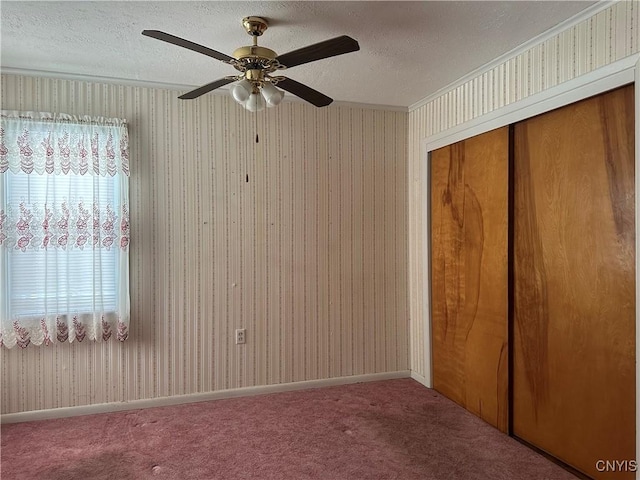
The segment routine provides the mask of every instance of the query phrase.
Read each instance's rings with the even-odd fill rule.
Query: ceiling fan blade
[[[315,61],[326,58],[356,51],[360,49],[358,42],[352,38],[347,36],[342,36],[331,39],[280,55],[276,59],[283,65],[289,68],[295,66]]]
[[[285,78],[277,82],[277,86],[318,107],[326,106],[333,102],[333,99],[303,84],[289,78]]]
[[[222,78],[193,90],[182,95],[177,98],[182,99],[194,99],[202,95],[218,88],[227,84],[235,81],[235,78]]]
[[[143,30],[141,34],[192,50],[193,51],[209,56],[222,61],[230,61],[234,60],[232,57],[212,49],[164,32],[156,30]]]

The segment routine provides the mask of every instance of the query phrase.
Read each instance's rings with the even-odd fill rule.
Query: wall
[[[426,285],[427,277],[422,268],[424,257],[427,253],[424,248],[423,225],[426,188],[423,169],[427,166],[422,149],[426,138],[446,131],[484,115],[639,52],[640,45],[640,4],[632,0],[612,4],[596,5],[584,19],[570,21],[566,28],[559,28],[557,32],[543,36],[511,55],[506,56],[435,95],[411,107],[409,114],[408,176],[409,232],[410,350],[410,365],[414,373],[425,376],[425,356],[429,354],[425,346],[423,304],[428,293]]]
[[[2,108],[126,118],[129,122],[131,149],[131,334],[127,342],[90,342],[1,350],[2,413],[135,400],[360,374],[408,370],[409,356],[407,217],[407,113],[340,106],[319,109],[300,102],[289,102],[252,116],[225,95],[207,95],[195,101],[179,101],[177,91],[8,75],[2,75]],[[247,328],[247,345],[234,345],[234,329]]]

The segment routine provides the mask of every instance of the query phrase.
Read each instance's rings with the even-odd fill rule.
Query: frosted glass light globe
[[[232,96],[238,103],[242,104],[248,100],[252,90],[252,86],[250,82],[245,79],[235,85],[232,90]]]
[[[246,109],[252,112],[262,111],[265,107],[265,102],[261,95],[252,93],[246,103],[245,106]]]
[[[261,93],[267,103],[267,106],[271,107],[277,105],[281,102],[284,95],[284,92],[278,89],[271,83],[265,83],[262,88]]]

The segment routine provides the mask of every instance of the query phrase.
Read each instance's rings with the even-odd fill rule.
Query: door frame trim
[[[640,195],[638,194],[640,166],[640,58],[638,58],[634,68],[634,77],[635,120],[634,124],[635,130],[635,137],[634,141],[635,149],[635,190],[634,194],[635,200],[635,238],[636,272],[636,292],[635,296],[636,304],[636,320],[635,324],[636,342],[636,461],[640,460],[640,396],[638,393],[638,388],[640,384],[640,367],[638,360],[640,357],[640,284],[640,264],[638,252],[640,251],[640,237],[639,230],[640,208]],[[636,471],[636,479],[640,479],[640,472]]]
[[[431,336],[431,285],[430,262],[431,249],[430,240],[430,152],[438,148],[544,113],[627,84],[634,83],[635,95],[635,232],[636,264],[636,436],[636,460],[640,461],[640,396],[638,392],[640,381],[640,297],[640,234],[639,226],[640,216],[640,195],[638,194],[640,182],[640,52],[529,97],[452,128],[424,138],[421,143],[422,180],[422,251],[424,252],[422,266],[424,277],[425,292],[422,304],[422,321],[424,336],[424,383],[428,388],[433,388]],[[635,477],[640,480],[640,470]]]

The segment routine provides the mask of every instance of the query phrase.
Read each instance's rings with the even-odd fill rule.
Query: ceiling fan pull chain
[[[255,118],[256,143],[256,144],[259,143],[258,130],[258,122],[257,113],[256,111],[254,116]],[[247,171],[246,175],[246,183],[249,183],[249,176]],[[248,160],[245,166],[246,168],[246,170],[248,170]]]
[[[258,125],[258,115],[256,111],[255,118],[255,123],[256,139],[256,143],[259,143]]]

